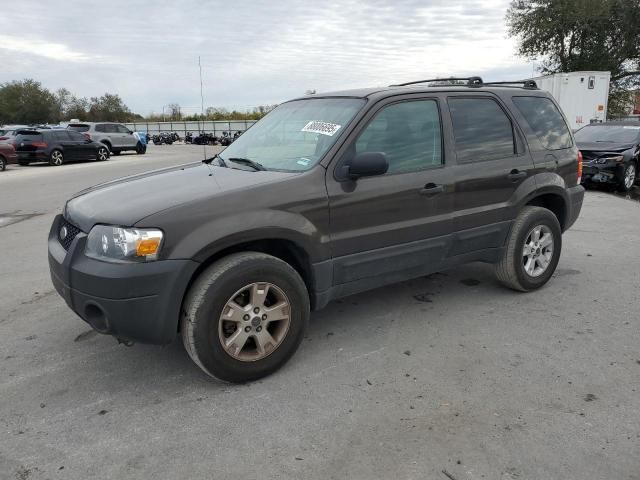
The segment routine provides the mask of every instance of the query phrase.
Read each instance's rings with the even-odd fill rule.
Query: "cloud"
[[[320,3],[300,2],[296,0],[248,0],[239,2],[186,0],[180,2],[156,0],[152,9],[133,8],[128,0],[112,0],[108,2],[66,0],[62,6],[44,11],[37,0],[22,0],[20,9],[16,9],[13,21],[3,27],[0,49],[12,44],[13,55],[5,55],[0,82],[31,76],[51,88],[65,87],[80,95],[95,96],[106,92],[119,93],[133,110],[141,113],[158,112],[168,103],[179,102],[183,111],[193,113],[200,110],[198,67],[198,55],[203,65],[205,106],[242,107],[279,102],[298,95],[311,88],[321,91],[388,84],[435,76],[500,73],[500,79],[515,79],[531,69],[525,61],[514,57],[515,43],[507,38],[504,17],[509,0],[326,0]],[[40,26],[36,38],[19,26],[34,22]]]
[[[40,56],[62,62],[86,62],[92,59],[90,55],[77,51],[72,50],[66,45],[58,43],[21,37],[14,37],[6,35],[0,35],[0,50],[2,49],[23,54]]]

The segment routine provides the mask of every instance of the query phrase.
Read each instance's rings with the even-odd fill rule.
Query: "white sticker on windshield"
[[[640,126],[623,126],[624,130],[625,129],[640,130]]]
[[[310,121],[302,128],[302,132],[316,133],[329,136],[333,136],[342,126],[333,123],[317,121]]]

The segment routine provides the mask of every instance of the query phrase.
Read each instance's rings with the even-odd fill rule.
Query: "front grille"
[[[65,250],[68,250],[72,243],[75,238],[81,230],[73,224],[69,223],[66,219],[62,218],[59,227],[58,234],[58,238],[61,244]]]

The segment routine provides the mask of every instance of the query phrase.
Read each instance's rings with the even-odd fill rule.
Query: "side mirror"
[[[363,152],[355,155],[348,166],[348,176],[354,180],[361,177],[373,176],[385,174],[388,170],[389,165],[385,154],[381,152]]]

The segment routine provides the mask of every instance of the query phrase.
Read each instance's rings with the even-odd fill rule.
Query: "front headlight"
[[[601,157],[596,160],[596,163],[601,164],[612,162],[620,163],[624,161],[624,157],[623,155],[619,155],[617,156],[607,156]]]
[[[163,238],[162,230],[154,229],[125,228],[105,225],[96,225],[91,230],[88,236],[85,252],[87,256],[103,260],[143,262],[157,260]]]

